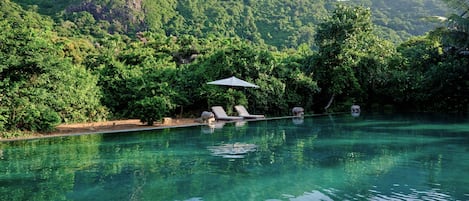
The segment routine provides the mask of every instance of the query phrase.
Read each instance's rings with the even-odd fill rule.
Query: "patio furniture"
[[[235,108],[236,112],[237,110],[238,115],[244,118],[250,119],[265,118],[265,116],[264,115],[256,114],[251,114],[247,111],[245,107],[241,105],[236,105]]]
[[[224,107],[218,106],[215,106],[211,107],[212,111],[215,115],[216,120],[225,120],[229,121],[234,120],[242,120],[243,118],[244,117],[236,116],[228,116],[223,108]]]

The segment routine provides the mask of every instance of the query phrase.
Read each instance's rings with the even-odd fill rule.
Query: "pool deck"
[[[0,142],[16,141],[25,140],[34,140],[48,138],[58,137],[75,136],[95,134],[123,133],[129,132],[133,132],[148,131],[165,129],[178,128],[190,127],[199,126],[207,126],[210,124],[204,123],[196,123],[194,119],[189,119],[189,122],[186,118],[186,120],[179,123],[171,124],[167,125],[163,124],[159,124],[155,126],[144,126],[143,124],[125,127],[126,126],[118,128],[118,127],[113,128],[108,126],[108,129],[94,129],[94,126],[88,126],[87,128],[82,127],[81,131],[77,132],[71,132],[66,130],[61,132],[56,132],[43,134],[37,133],[33,135],[15,138],[0,138]],[[270,120],[285,119],[298,118],[295,116],[283,116],[279,117],[272,117],[256,119],[249,119],[230,121],[220,121],[222,122],[231,123],[240,122],[263,121]],[[313,117],[318,116],[333,115],[331,114],[310,114],[308,115],[304,115],[304,117]],[[336,114],[341,114],[339,113],[333,113]],[[93,123],[89,124],[93,125]],[[112,125],[115,126],[115,124]]]

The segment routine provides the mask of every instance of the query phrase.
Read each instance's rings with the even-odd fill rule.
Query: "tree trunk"
[[[335,95],[336,94],[333,94],[330,99],[328,103],[324,108],[327,113],[327,110],[331,105],[334,99]]]

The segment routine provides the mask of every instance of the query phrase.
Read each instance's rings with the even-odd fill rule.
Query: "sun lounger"
[[[216,120],[229,120],[227,121],[234,120],[242,120],[243,118],[244,117],[236,116],[228,116],[223,108],[224,107],[218,106],[215,106],[211,107],[212,111],[215,115]]]
[[[251,114],[249,113],[244,106],[240,105],[236,105],[235,108],[235,109],[237,112],[239,116],[246,118],[254,119],[259,118],[265,118],[265,116],[263,115],[255,114],[257,115]]]

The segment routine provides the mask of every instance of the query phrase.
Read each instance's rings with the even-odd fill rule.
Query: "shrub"
[[[154,121],[158,121],[162,119],[164,115],[168,114],[170,110],[174,108],[174,105],[168,97],[162,96],[155,96],[151,97],[146,97],[141,100],[137,101],[134,105],[133,110],[134,108],[134,115],[138,116],[141,122],[151,126],[154,124]]]

